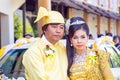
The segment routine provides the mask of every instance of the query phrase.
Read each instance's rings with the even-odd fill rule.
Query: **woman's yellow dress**
[[[106,67],[109,61],[108,62],[109,58],[109,54],[103,51],[98,50],[100,51],[96,51],[98,52],[89,49],[87,52],[86,56],[85,54],[85,59],[80,61],[78,60],[80,59],[78,56],[78,59],[73,59],[73,63],[70,69],[70,80],[113,80],[113,75],[111,75],[111,72],[107,70],[111,70],[110,69],[106,69]],[[104,72],[105,74],[107,73],[103,71],[107,71],[110,72],[110,77],[108,72],[106,76],[104,76]],[[74,61],[77,60],[79,61]]]

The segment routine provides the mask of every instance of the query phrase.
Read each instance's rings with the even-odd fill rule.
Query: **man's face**
[[[61,39],[64,33],[64,27],[65,29],[64,24],[49,24],[47,28],[44,32],[47,39],[47,40],[53,44],[54,44]]]

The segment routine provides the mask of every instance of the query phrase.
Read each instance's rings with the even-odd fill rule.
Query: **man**
[[[45,8],[41,7],[39,9],[37,18],[35,22],[36,22],[42,18],[44,23],[43,24],[42,28],[43,32],[43,34],[41,38],[37,40],[36,41],[25,53],[23,56],[23,64],[25,68],[25,72],[26,78],[28,80],[67,80],[67,59],[65,47],[59,40],[61,39],[64,33],[65,26],[64,25],[64,19],[62,15],[58,12],[54,11],[47,11]]]
[[[30,33],[26,33],[24,34],[24,38],[25,38],[29,39],[33,37]]]

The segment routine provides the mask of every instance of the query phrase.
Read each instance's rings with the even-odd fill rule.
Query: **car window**
[[[9,54],[4,57],[8,57],[2,65],[1,68],[3,69],[4,73],[7,77],[11,77],[12,76],[16,78],[20,76],[24,76],[24,74],[23,70],[24,72],[23,68],[24,70],[22,63],[22,57],[23,55],[26,50],[27,49],[18,49],[14,50],[10,50],[9,53],[6,54]],[[4,60],[6,58],[3,58],[3,62]]]
[[[110,54],[110,64],[111,68],[115,68],[120,67],[120,55],[118,53],[113,47],[109,46],[110,47],[106,47],[106,49]]]

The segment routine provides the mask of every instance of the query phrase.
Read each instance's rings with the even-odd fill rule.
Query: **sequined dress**
[[[104,80],[104,77],[103,77],[101,72],[104,70],[105,66],[106,65],[108,61],[109,55],[108,53],[104,53],[104,51],[98,51],[97,55],[98,54],[99,54],[97,57],[95,51],[93,51],[89,49],[87,52],[87,54],[80,56],[76,55],[74,56],[73,63],[70,69],[70,80]]]

